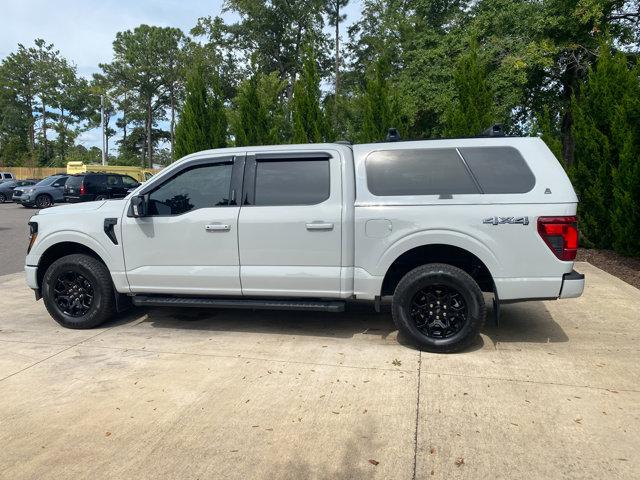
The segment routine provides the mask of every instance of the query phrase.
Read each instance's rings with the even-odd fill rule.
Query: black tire
[[[6,197],[4,193],[0,193],[0,204],[5,203],[6,201]]]
[[[421,350],[440,353],[451,353],[465,349],[476,340],[485,321],[486,311],[483,295],[476,281],[468,274],[459,268],[446,264],[433,263],[417,267],[405,275],[398,284],[393,295],[392,308],[393,319],[400,332],[404,334]]]
[[[108,199],[107,195],[104,195],[100,194],[102,195],[98,195],[95,197],[95,201],[107,200]]]
[[[54,204],[53,198],[50,195],[46,194],[41,194],[36,197],[35,202],[35,206],[42,209],[50,207]]]
[[[73,254],[61,258],[52,263],[44,275],[42,287],[42,294],[46,308],[51,316],[61,325],[67,328],[78,329],[87,329],[95,327],[110,319],[115,313],[114,289],[109,272],[105,265],[96,258],[83,254]],[[76,288],[72,288],[78,278],[83,279],[76,282]],[[86,297],[92,297],[89,302]]]

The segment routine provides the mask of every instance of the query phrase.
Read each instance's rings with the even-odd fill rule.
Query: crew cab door
[[[317,297],[337,297],[340,292],[342,217],[341,159],[338,153],[300,151],[281,153],[259,153],[247,155],[244,178],[243,201],[239,221],[239,244],[242,291],[243,295]]]
[[[139,193],[147,196],[148,216],[137,218],[128,217],[129,206],[125,210],[122,220],[123,251],[127,278],[132,292],[137,293],[205,294],[212,295],[241,295],[237,235],[239,207],[235,201],[235,191],[232,179],[235,169],[239,169],[240,179],[244,162],[244,156],[237,157],[227,156],[188,162],[164,181],[151,183]]]

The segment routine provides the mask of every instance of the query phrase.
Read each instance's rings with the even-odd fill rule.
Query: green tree
[[[320,107],[320,78],[313,50],[308,44],[304,49],[302,70],[300,78],[295,82],[292,103],[293,131],[293,143],[315,143],[323,141],[326,131],[326,127],[324,115]]]
[[[174,84],[176,63],[185,36],[178,28],[150,26],[143,24],[132,30],[117,33],[113,43],[114,61],[110,64],[102,64],[101,67],[108,76],[119,79],[127,89],[135,93],[135,98],[139,100],[137,107],[139,112],[144,112],[143,123],[146,134],[146,161],[150,166],[153,162],[153,131],[158,120],[163,119],[165,110],[171,103],[172,95],[167,93],[167,85]],[[144,167],[144,158],[141,163]]]
[[[285,111],[283,103],[283,95],[286,83],[279,79],[278,72],[273,72],[269,75],[257,73],[241,83],[238,88],[238,93],[233,102],[234,109],[231,113],[231,128],[237,146],[278,144],[283,142],[286,137],[285,116]]]
[[[579,95],[573,97],[571,109],[573,113],[572,136],[575,141],[575,161],[569,171],[580,199],[579,208],[581,230],[587,242],[601,248],[609,248],[614,245],[628,253],[634,250],[633,243],[623,237],[638,228],[638,197],[632,197],[637,190],[638,120],[640,112],[638,108],[638,71],[629,68],[626,58],[622,53],[611,55],[609,44],[600,46],[600,54],[595,67],[589,70],[586,81],[580,85]]]
[[[176,128],[174,152],[174,158],[180,158],[191,153],[212,148],[226,147],[227,125],[223,102],[220,98],[220,94],[214,86],[214,93],[208,93],[204,80],[204,70],[202,65],[197,64],[191,71],[188,77],[186,87],[186,99]]]
[[[361,142],[369,142],[382,141],[386,136],[389,128],[401,128],[396,106],[388,79],[390,74],[389,55],[381,55],[370,67],[365,83],[365,90],[361,100],[362,118],[362,126],[359,138]]]
[[[265,1],[247,0],[227,0],[225,4],[225,10],[237,14],[240,20],[230,25],[225,25],[208,17],[199,19],[196,30],[210,32],[211,25],[219,35],[217,41],[233,49],[236,55],[240,54],[247,64],[254,64],[259,72],[267,74],[277,70],[281,79],[287,81],[287,98],[291,99],[294,85],[301,68],[304,48],[305,44],[314,46],[314,53],[323,73],[329,69],[330,59],[328,52],[328,39],[323,30],[324,22],[323,14],[326,0],[269,0]]]
[[[343,13],[343,9],[348,5],[349,0],[326,0],[325,11],[327,15],[329,25],[335,27],[335,34],[334,39],[335,43],[334,60],[334,88],[333,111],[333,130],[337,132],[340,128],[339,114],[340,102],[340,50],[340,23],[346,20],[346,14]]]
[[[457,98],[447,116],[447,135],[453,137],[478,135],[495,122],[494,103],[494,95],[489,83],[485,66],[479,56],[479,49],[476,41],[472,40],[468,52],[462,55],[457,62],[453,77]]]

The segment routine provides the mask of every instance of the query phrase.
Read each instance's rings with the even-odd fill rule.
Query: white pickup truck
[[[580,297],[585,277],[573,270],[578,241],[576,218],[577,197],[560,164],[540,139],[501,137],[377,143],[364,145],[322,144],[235,148],[205,151],[187,156],[159,173],[124,199],[61,206],[41,211],[30,219],[31,235],[25,270],[28,283],[56,321],[69,328],[94,328],[128,305],[343,311],[346,300],[369,300],[378,308],[382,297],[392,297],[392,313],[398,329],[422,349],[441,352],[459,351],[475,340],[485,319],[484,291],[493,295],[497,304],[525,300]]]

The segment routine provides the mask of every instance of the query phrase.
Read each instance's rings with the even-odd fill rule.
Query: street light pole
[[[106,165],[107,161],[106,142],[105,120],[104,109],[104,95],[100,95],[100,99],[101,101],[100,105],[101,109],[101,116],[102,148],[102,165]]]

